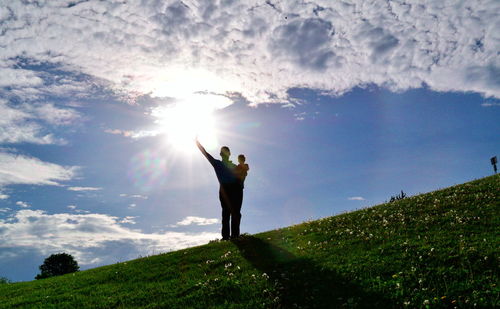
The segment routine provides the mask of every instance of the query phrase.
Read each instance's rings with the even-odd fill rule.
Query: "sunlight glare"
[[[208,149],[212,149],[218,145],[215,119],[213,114],[215,110],[228,106],[232,103],[227,97],[215,95],[206,95],[198,94],[190,96],[190,98],[158,109],[153,112],[161,131],[165,134],[167,143],[177,150],[186,154],[190,154],[197,150],[194,142],[197,137],[204,146]]]

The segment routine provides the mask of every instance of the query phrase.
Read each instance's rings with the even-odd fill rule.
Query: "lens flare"
[[[156,187],[159,187],[163,185],[166,179],[167,169],[167,161],[164,156],[146,149],[145,151],[139,153],[132,157],[129,163],[128,177],[137,188],[143,191],[148,191]]]

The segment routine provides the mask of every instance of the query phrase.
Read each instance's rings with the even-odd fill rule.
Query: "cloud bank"
[[[27,98],[41,97],[49,91],[56,94],[83,93],[92,89],[98,80],[114,91],[131,98],[144,94],[177,98],[192,92],[221,93],[237,92],[253,103],[287,101],[287,89],[294,87],[316,88],[331,94],[341,94],[356,86],[375,84],[397,91],[427,85],[436,91],[471,91],[500,99],[500,61],[498,55],[500,36],[499,2],[494,0],[467,2],[422,0],[417,3],[361,0],[348,2],[320,0],[306,1],[150,1],[61,1],[13,2],[5,4],[0,16],[0,46],[4,46],[0,55],[0,87],[12,94]],[[60,76],[60,70],[73,73]]]
[[[6,219],[0,219],[0,250],[16,254],[24,250],[34,250],[38,253],[45,255],[60,252],[68,252],[76,257],[77,261],[82,265],[116,261],[115,249],[125,250],[121,256],[128,250],[141,255],[170,251],[206,243],[210,240],[217,238],[220,234],[207,232],[197,233],[182,233],[178,232],[154,233],[144,233],[139,230],[125,227],[121,224],[134,224],[134,217],[120,218],[103,214],[70,214],[66,213],[48,214],[41,210],[34,210],[24,209],[16,212]]]

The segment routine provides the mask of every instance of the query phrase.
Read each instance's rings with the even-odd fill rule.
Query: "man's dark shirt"
[[[213,167],[215,171],[218,180],[221,185],[232,184],[237,183],[238,180],[234,172],[236,165],[230,161],[225,162],[218,160],[214,158],[207,152],[205,150],[200,144],[199,147],[200,149],[205,156]]]
[[[237,182],[237,179],[233,171],[233,170],[235,166],[231,161],[226,162],[226,163],[220,160],[215,159],[211,158],[214,160],[209,160],[212,165],[213,166],[218,180],[220,184],[233,184]]]

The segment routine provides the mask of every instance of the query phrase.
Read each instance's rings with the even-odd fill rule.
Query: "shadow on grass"
[[[245,258],[259,270],[268,274],[271,280],[277,282],[280,295],[279,307],[288,308],[392,308],[397,307],[381,295],[366,291],[330,270],[322,268],[310,259],[298,257],[283,249],[253,236],[245,236],[237,240],[233,241]]]

